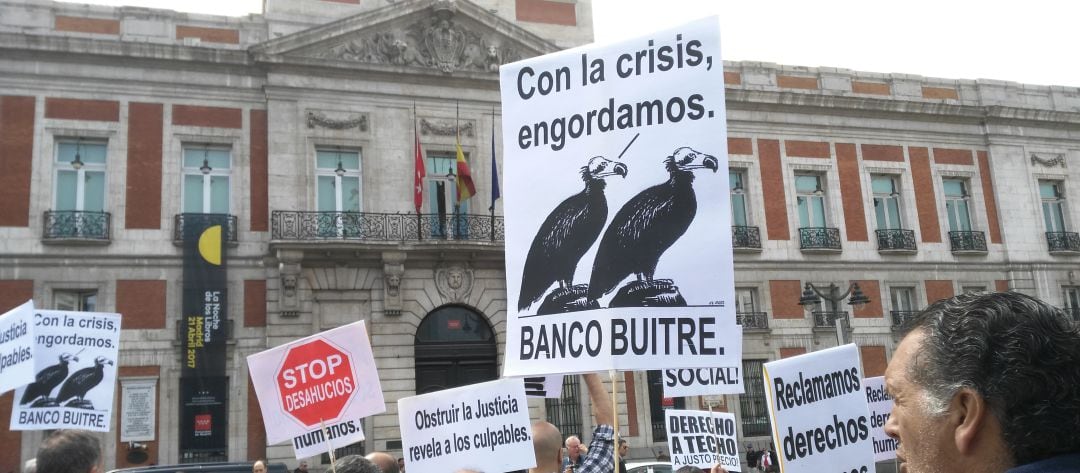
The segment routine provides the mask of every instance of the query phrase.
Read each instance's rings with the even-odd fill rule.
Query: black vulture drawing
[[[693,185],[695,169],[710,169],[715,173],[720,165],[716,157],[681,146],[663,161],[670,177],[667,181],[644,190],[628,201],[615,215],[601,239],[594,262],[589,288],[588,297],[595,300],[609,293],[629,275],[634,274],[638,279],[622,289],[611,302],[612,307],[628,306],[685,305],[685,301],[678,293],[671,280],[653,280],[654,274],[660,258],[687,230],[696,216],[697,202]],[[674,299],[663,296],[675,292]],[[636,296],[628,293],[645,290]]]
[[[36,374],[34,382],[28,385],[21,398],[20,405],[25,405],[35,401],[41,398],[41,401],[33,403],[32,407],[45,407],[48,405],[55,405],[55,401],[49,398],[52,392],[67,376],[69,372],[69,361],[73,360],[77,362],[79,359],[68,353],[64,353],[59,356],[59,363],[45,368]]]
[[[104,364],[113,365],[113,362],[102,356],[97,356],[93,367],[89,367],[78,370],[66,380],[60,390],[57,400],[58,404],[71,400],[64,406],[88,409],[93,409],[93,405],[85,399],[86,394],[103,380],[104,376]]]
[[[558,283],[558,287],[548,300],[554,300],[573,292],[573,277],[579,261],[598,238],[607,219],[608,209],[604,190],[606,186],[605,177],[615,175],[625,177],[628,172],[628,166],[596,155],[581,170],[581,177],[585,184],[584,190],[562,201],[546,218],[534,238],[525,262],[518,304],[518,310],[525,310],[541,298],[552,284]]]

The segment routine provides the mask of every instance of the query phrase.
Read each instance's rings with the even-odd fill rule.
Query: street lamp
[[[831,303],[831,309],[828,309],[829,316],[835,327],[838,344],[842,346],[845,342],[844,332],[840,320],[844,316],[839,309],[839,303],[850,295],[849,305],[860,307],[870,302],[870,298],[863,293],[856,282],[852,282],[849,287],[844,293],[840,295],[840,289],[835,283],[830,283],[828,290],[824,293],[817,288],[811,283],[807,282],[799,302],[803,306],[808,308],[818,305],[823,298]]]

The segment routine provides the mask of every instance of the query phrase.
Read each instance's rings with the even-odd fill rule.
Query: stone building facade
[[[153,382],[157,385],[156,438],[139,446],[119,441],[119,406],[106,445],[106,467],[207,459],[291,459],[288,445],[266,447],[262,422],[247,374],[245,356],[316,332],[362,319],[368,322],[388,411],[365,422],[367,441],[350,449],[401,451],[395,404],[400,397],[498,376],[505,337],[505,294],[501,203],[490,199],[490,143],[501,149],[497,65],[592,41],[591,3],[587,0],[266,0],[263,14],[234,18],[127,7],[114,8],[29,0],[0,0],[0,268],[0,310],[32,297],[39,306],[115,311],[124,314],[118,382]],[[855,308],[840,307],[845,338],[859,345],[867,374],[881,374],[896,342],[895,327],[904,316],[934,300],[967,290],[1019,290],[1080,312],[1080,214],[1070,202],[1080,200],[1080,89],[729,61],[725,64],[738,309],[745,331],[743,376],[750,393],[716,399],[664,400],[656,373],[622,373],[619,413],[634,458],[651,457],[664,446],[663,408],[712,402],[740,416],[740,436],[759,447],[767,445],[768,426],[755,369],[763,362],[836,345],[832,306],[809,312],[799,305],[806,283],[845,290],[854,281],[871,302]],[[228,442],[214,453],[181,450],[179,384],[183,224],[207,213],[228,214]],[[531,401],[531,413],[577,433],[591,430],[588,401],[571,376],[560,400]],[[33,455],[41,434],[6,431],[12,396],[0,396],[0,465],[6,472]],[[455,207],[449,170],[458,141],[468,157],[478,195]],[[425,200],[418,215],[412,201],[415,135],[426,156]]]

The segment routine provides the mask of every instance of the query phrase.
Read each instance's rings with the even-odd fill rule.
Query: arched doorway
[[[459,386],[497,379],[497,350],[494,332],[484,316],[466,307],[460,306],[444,306],[433,311],[426,316],[418,327],[415,338],[415,366],[416,394],[423,394]]]

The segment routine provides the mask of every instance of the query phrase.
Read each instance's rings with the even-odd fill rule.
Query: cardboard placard
[[[723,412],[714,412],[695,410],[679,410],[671,409],[664,411],[668,437],[668,443],[673,471],[688,465],[695,466],[707,470],[717,463],[730,472],[737,472],[741,471],[737,438],[737,424],[734,414]]]
[[[31,383],[35,381],[35,368],[34,351],[35,329],[33,317],[33,301],[28,301],[0,315],[0,394]]]
[[[883,376],[863,379],[864,388],[870,413],[871,431],[875,461],[883,461],[895,459],[899,441],[888,436],[884,431],[884,427],[890,416],[893,406],[893,400],[885,388],[885,380]]]

